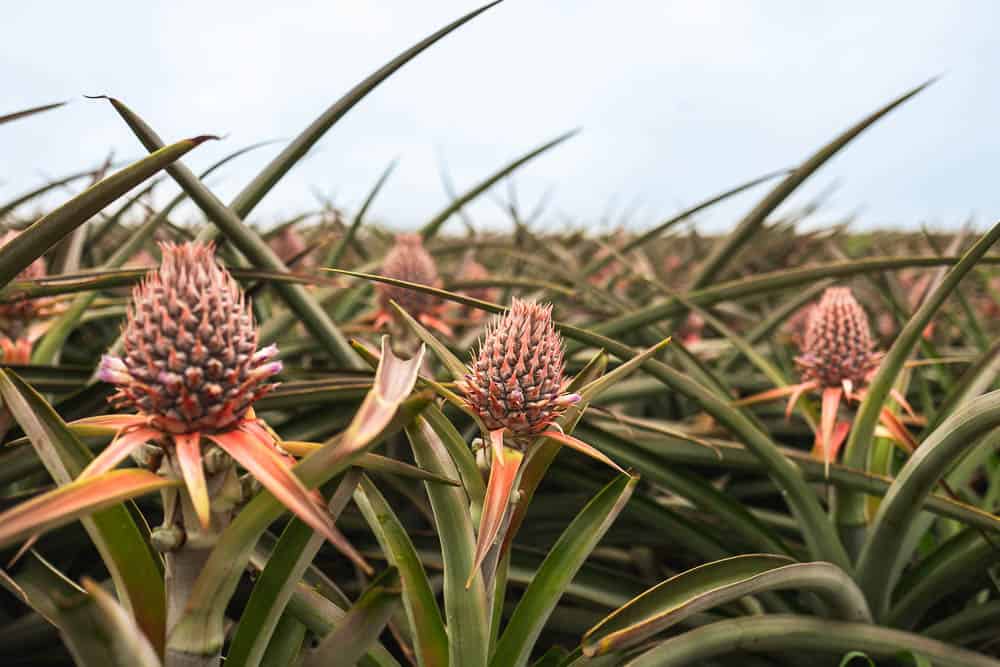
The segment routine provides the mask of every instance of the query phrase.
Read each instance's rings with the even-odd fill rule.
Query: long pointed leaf
[[[335,527],[330,517],[311,495],[302,482],[272,446],[249,433],[243,432],[227,432],[229,433],[206,434],[207,438],[218,445],[246,469],[286,507],[305,523],[321,534],[366,573],[371,574],[373,570],[364,559]]]
[[[475,556],[475,534],[470,508],[470,501],[464,490],[428,484],[426,488],[433,511],[436,529],[439,536],[444,573],[443,592],[446,624],[449,637],[450,664],[483,667],[487,662],[489,615],[484,588],[481,579],[474,580],[471,589],[466,589],[464,585],[468,572],[472,570]],[[443,429],[439,421],[435,427],[432,414],[451,425],[440,411],[432,407],[425,411],[425,418],[419,418],[406,429],[416,461],[422,466],[441,475],[456,475],[456,464],[450,454],[453,450],[446,445],[441,433],[450,429]],[[462,442],[463,449],[468,453],[468,447]]]
[[[288,272],[288,268],[260,236],[243,222],[242,218],[224,204],[182,162],[171,166],[167,171],[205,214],[230,240],[236,248],[250,259],[257,268],[279,272]],[[312,294],[301,285],[277,283],[275,289],[333,358],[348,368],[360,368],[361,364],[350,348],[339,329]],[[121,102],[112,98],[107,98],[148,150],[158,151],[163,141],[148,124]]]
[[[115,583],[119,599],[136,617],[137,622],[156,649],[162,651],[165,641],[166,605],[161,561],[149,542],[147,536],[124,506],[108,507],[83,520],[84,526],[99,552]],[[82,472],[92,456],[47,402],[10,370],[0,371],[0,390],[4,403],[24,430],[49,473],[58,484],[65,484]]]
[[[41,218],[16,237],[0,248],[0,286],[5,285],[65,236],[85,222],[107,205],[132,188],[173,163],[198,145],[213,137],[207,135],[184,140],[162,148],[114,174],[102,180]]]
[[[821,594],[842,621],[871,622],[871,616],[863,595],[847,574],[829,563],[795,563],[787,557],[760,554],[739,556],[706,564],[670,578],[645,592],[618,609],[585,634],[582,643],[584,654],[590,657],[628,649],[640,644],[650,637],[696,613],[766,591],[783,589],[815,591]]]
[[[534,158],[551,149],[577,134],[580,130],[576,129],[563,134],[531,151],[515,160],[487,178],[453,201],[424,226],[421,230],[421,235],[425,241],[434,237],[446,221],[456,212],[508,175]]]
[[[315,557],[325,539],[300,521],[296,520],[288,523],[255,584],[232,639],[226,658],[226,667],[254,667],[259,664],[276,630],[279,621],[303,574]],[[334,518],[338,517],[349,501],[360,479],[358,471],[349,471],[337,485],[328,504],[328,510]]]
[[[372,644],[376,642],[398,605],[400,599],[399,574],[396,569],[390,568],[377,577],[338,623],[336,629],[324,638],[318,647],[302,663],[303,667],[354,667]]]
[[[355,86],[317,118],[257,175],[234,199],[231,206],[239,217],[244,218],[274,186],[315,144],[332,126],[369,93],[408,62],[441,39],[501,1],[497,0],[480,7],[438,30],[398,55]]]
[[[499,441],[499,452],[496,447],[492,447],[492,462],[479,525],[474,559],[465,584],[466,590],[471,587],[488,552],[492,548],[498,537],[505,517],[512,509],[510,505],[511,495],[515,485],[523,456],[522,452],[502,446],[502,434]],[[492,574],[488,573],[487,579],[492,580]]]
[[[139,470],[114,470],[92,478],[64,485],[16,506],[0,514],[0,549],[16,543],[32,535],[45,532],[126,500],[177,484],[147,471]]]
[[[675,667],[708,664],[715,658],[751,646],[756,651],[780,657],[803,651],[820,659],[842,655],[852,650],[860,650],[870,655],[891,660],[903,651],[916,651],[932,660],[935,667],[999,667],[996,659],[911,633],[862,623],[852,623],[802,616],[774,614],[749,618],[738,618],[713,623],[666,640],[637,658],[626,663],[624,667]]]
[[[971,401],[944,421],[917,449],[900,472],[880,505],[872,527],[871,534],[865,544],[858,561],[858,582],[868,596],[876,616],[882,618],[887,613],[892,590],[909,556],[908,550],[900,549],[898,545],[909,543],[917,512],[938,482],[954,462],[961,459],[963,453],[980,443],[980,436],[1000,425],[1000,391],[994,391]]]
[[[398,570],[403,589],[403,601],[410,627],[418,664],[425,667],[448,664],[448,636],[425,570],[410,539],[398,518],[377,488],[366,478],[362,478],[361,484],[355,493],[355,501],[375,535],[390,563]]]
[[[63,106],[68,102],[59,102],[35,107],[15,112],[0,115],[0,124],[6,123]]]
[[[725,239],[717,245],[701,266],[692,283],[694,289],[705,286],[717,277],[720,271],[754,233],[761,227],[768,216],[813,173],[861,133],[891,111],[922,91],[935,80],[932,79],[909,91],[855,124],[811,156],[785,178],[770,192],[739,222]]]
[[[566,529],[552,548],[516,607],[497,645],[490,667],[513,667],[525,664],[537,639],[566,588],[591,552],[596,546],[624,507],[639,479],[622,475],[618,477],[602,489],[587,505]]]

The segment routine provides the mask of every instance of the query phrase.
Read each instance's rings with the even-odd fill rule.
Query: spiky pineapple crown
[[[834,287],[826,289],[819,302],[810,310],[801,343],[801,353],[795,360],[805,381],[817,381],[821,387],[840,387],[846,380],[856,386],[864,385],[872,371],[877,367],[881,357],[875,350],[867,316],[849,288]]]
[[[382,276],[429,286],[436,286],[438,282],[438,274],[435,261],[423,246],[421,237],[417,234],[398,234],[395,240],[395,244],[385,256],[382,266]],[[434,311],[442,303],[438,297],[413,290],[386,284],[379,284],[377,288],[381,306],[386,310],[390,300],[394,301],[414,317]]]
[[[492,320],[487,326],[479,351],[461,385],[469,407],[479,415],[489,430],[508,429],[514,437],[514,442],[541,433],[570,405],[578,401],[580,396],[564,393],[564,356],[562,339],[552,324],[551,305],[543,305],[515,298],[507,313]]]
[[[21,337],[31,320],[37,315],[40,308],[40,299],[19,299],[14,301],[0,304],[0,332],[12,339]],[[44,257],[39,257],[17,275],[15,280],[32,280],[46,277],[46,263]],[[7,230],[0,238],[0,247],[4,246],[21,233],[14,230]]]
[[[230,429],[243,419],[252,403],[277,385],[265,382],[281,370],[281,362],[271,360],[278,354],[274,345],[257,350],[257,333],[249,306],[237,282],[214,258],[214,245],[194,243],[162,243],[162,264],[134,288],[123,331],[124,357],[105,355],[100,365],[100,378],[119,387],[112,399],[120,407],[131,407],[150,417],[153,426],[172,433],[218,432]]]

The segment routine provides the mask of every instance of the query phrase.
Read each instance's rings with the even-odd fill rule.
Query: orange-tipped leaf
[[[211,520],[211,509],[203,463],[200,444],[201,437],[199,433],[173,435],[177,458],[185,484],[200,525],[205,529],[209,527]]]
[[[175,486],[176,482],[162,478],[148,471],[131,469],[110,471],[96,477],[76,481],[48,492],[18,505],[0,514],[0,548],[4,548],[29,536],[59,527],[111,505],[169,486]]]
[[[605,464],[623,474],[628,475],[630,474],[603,453],[597,449],[573,436],[557,430],[547,430],[540,435],[543,437],[549,438],[578,451],[592,458]]]
[[[835,458],[836,453],[833,449],[833,435],[838,411],[843,391],[841,387],[828,387],[823,390],[822,398],[821,413],[820,447],[825,467],[825,473],[827,476],[829,463]]]
[[[305,523],[318,532],[368,574],[373,574],[372,568],[335,527],[324,507],[320,506],[277,451],[267,443],[247,431],[237,430],[205,436],[217,444],[245,468],[286,507]]]
[[[499,456],[494,452],[479,528],[473,567],[466,583],[466,589],[470,588],[473,581],[491,547],[497,539],[509,504],[512,490],[517,479],[518,471],[524,455],[515,449],[504,448]]]
[[[123,434],[113,440],[98,456],[93,459],[81,473],[79,477],[81,479],[97,476],[112,469],[139,447],[151,440],[159,438],[162,434],[158,431],[146,428],[142,428]]]

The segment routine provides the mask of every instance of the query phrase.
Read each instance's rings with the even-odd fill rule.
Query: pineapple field
[[[488,173],[414,230],[371,215],[395,166],[390,164],[356,207],[322,206],[266,225],[254,210],[347,113],[412,60],[491,8],[495,2],[443,26],[360,81],[292,139],[227,203],[213,192],[211,178],[266,144],[228,145],[225,156],[198,174],[183,164],[216,136],[162,137],[125,98],[92,98],[146,149],[132,160],[103,160],[0,203],[0,664],[165,667],[734,667],[1000,667],[1000,254],[1000,224],[954,231],[855,231],[850,220],[817,226],[811,221],[822,200],[794,209],[786,201],[827,162],[919,99],[933,80],[886,101],[789,168],[690,195],[695,203],[650,226],[546,225],[546,205],[522,208],[512,183],[520,168],[558,151],[575,133],[562,134]],[[700,233],[694,220],[741,195],[753,203],[717,233]],[[0,139],[26,121],[45,124],[61,103],[0,114]],[[487,197],[502,200],[504,218],[484,225],[468,208]]]

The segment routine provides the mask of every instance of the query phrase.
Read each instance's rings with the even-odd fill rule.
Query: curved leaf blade
[[[562,594],[586,559],[624,507],[637,483],[639,478],[620,475],[601,490],[583,509],[562,534],[547,556],[516,607],[498,643],[490,665],[494,667],[513,667],[525,664],[538,637]]]
[[[47,214],[31,225],[22,233],[0,248],[0,286],[6,285],[28,266],[65,236],[84,223],[107,205],[132,188],[173,163],[203,142],[216,137],[205,135],[181,141],[159,149],[142,159],[102,180]]]
[[[582,646],[585,656],[596,656],[632,648],[659,632],[696,613],[766,591],[785,589],[816,591],[830,604],[831,609],[843,620],[867,623],[872,620],[864,596],[846,573],[830,563],[797,563],[784,556],[759,554],[738,556],[706,564],[675,576],[648,590],[611,614],[583,635]]]

